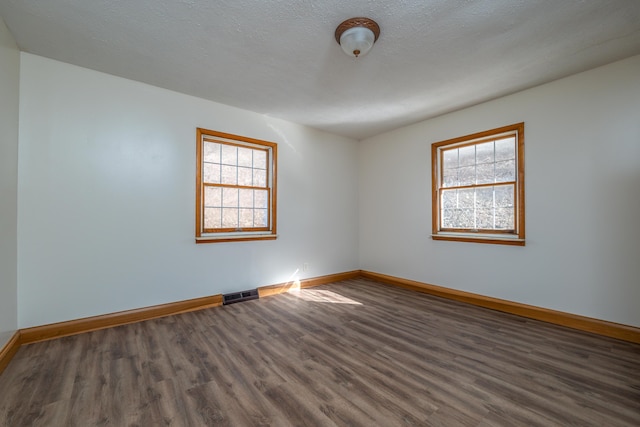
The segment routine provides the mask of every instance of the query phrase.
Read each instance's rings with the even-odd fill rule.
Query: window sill
[[[277,234],[257,234],[249,235],[245,234],[236,236],[232,235],[225,234],[225,235],[216,236],[208,235],[204,236],[196,237],[195,244],[214,243],[232,242],[243,241],[275,240],[278,237]]]
[[[517,237],[509,237],[494,235],[484,235],[480,236],[475,234],[461,233],[439,233],[437,234],[431,234],[431,238],[434,240],[457,241],[477,243],[496,244],[518,246],[525,246],[525,240]]]

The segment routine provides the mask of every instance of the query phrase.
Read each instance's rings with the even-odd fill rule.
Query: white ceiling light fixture
[[[336,41],[340,44],[344,52],[348,55],[356,58],[364,55],[370,50],[379,37],[380,31],[379,25],[374,21],[368,18],[362,17],[357,17],[346,20],[339,25],[335,32]]]

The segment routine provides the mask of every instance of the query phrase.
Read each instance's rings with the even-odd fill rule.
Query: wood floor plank
[[[640,345],[586,333],[386,285],[359,278],[250,301],[22,346],[0,377],[0,426],[279,426],[574,426],[640,426]]]

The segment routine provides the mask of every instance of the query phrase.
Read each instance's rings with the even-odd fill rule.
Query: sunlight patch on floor
[[[299,289],[296,290],[290,289],[289,292],[295,295],[302,300],[314,302],[321,302],[339,304],[343,304],[362,305],[362,303],[346,297],[332,291],[327,290]]]

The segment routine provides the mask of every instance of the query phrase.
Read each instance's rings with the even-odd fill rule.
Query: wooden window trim
[[[273,240],[277,238],[277,228],[276,224],[277,212],[277,143],[265,141],[237,135],[214,131],[201,128],[197,128],[196,135],[196,218],[195,243],[206,243],[265,240]],[[230,228],[212,230],[204,228],[204,187],[251,189],[267,190],[269,200],[267,218],[268,227],[257,227],[240,231]],[[210,142],[258,150],[267,151],[266,187],[260,187],[224,184],[203,183],[203,142]]]
[[[524,122],[506,126],[434,143],[431,145],[432,179],[432,232],[431,236],[433,240],[441,240],[525,246],[525,176],[524,153]],[[468,185],[456,187],[442,187],[442,159],[443,147],[459,148],[499,139],[503,136],[515,132],[516,138],[516,154],[517,176],[514,187],[515,195],[515,230],[511,231],[497,230],[476,230],[446,229],[440,227],[440,196],[443,189],[474,188],[507,184],[514,184],[514,181],[486,184]]]

